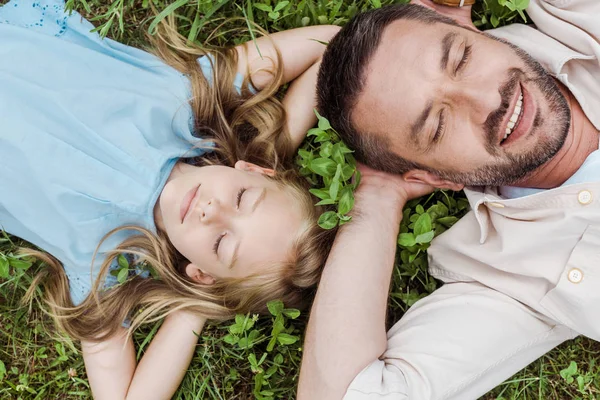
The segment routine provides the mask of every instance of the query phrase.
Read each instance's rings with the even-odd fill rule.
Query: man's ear
[[[471,16],[471,8],[472,6],[454,7],[436,4],[431,0],[411,0],[411,4],[415,4],[420,5],[433,10],[439,13],[456,21],[460,25],[476,32],[480,32],[475,26],[472,21]]]
[[[251,172],[256,172],[270,176],[274,176],[276,172],[272,169],[264,168],[252,163],[241,160],[238,160],[235,165],[234,168],[239,170]]]
[[[215,283],[215,278],[208,274],[204,272],[198,267],[194,264],[190,263],[184,268],[186,273],[191,279],[197,283],[199,283],[207,285],[211,285]]]
[[[459,191],[464,188],[464,184],[462,184],[442,179],[435,174],[424,170],[415,169],[407,172],[402,177],[408,182],[422,183],[441,189],[446,189],[455,191]]]

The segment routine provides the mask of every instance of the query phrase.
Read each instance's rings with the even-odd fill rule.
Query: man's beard
[[[464,172],[437,170],[431,171],[443,179],[471,186],[496,186],[513,184],[519,181],[548,161],[562,148],[568,134],[570,126],[570,110],[567,101],[561,92],[557,84],[538,62],[521,49],[510,43],[492,36],[486,35],[511,47],[524,63],[529,71],[525,72],[519,69],[510,69],[508,80],[499,90],[502,99],[500,107],[489,115],[484,124],[484,128],[487,152],[497,158],[497,161],[468,172]],[[547,102],[549,108],[547,116],[542,116],[539,109],[534,120],[532,130],[535,135],[540,134],[539,129],[548,117],[555,118],[555,122],[551,127],[553,131],[549,138],[538,141],[535,147],[523,153],[515,154],[500,151],[498,144],[499,133],[497,129],[504,129],[501,125],[510,105],[510,100],[514,94],[520,81],[531,83],[540,90]]]

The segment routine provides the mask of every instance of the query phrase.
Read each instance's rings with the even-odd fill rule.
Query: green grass
[[[260,398],[293,399],[301,356],[301,338],[307,315],[296,318],[295,312],[273,305],[274,316],[256,319],[252,316],[240,317],[233,323],[209,326],[201,335],[194,358],[185,379],[174,398],[181,399],[241,399]],[[19,303],[38,265],[24,271],[13,259],[8,278],[0,280],[0,399],[67,399],[90,398],[83,362],[76,345],[53,331],[51,321],[37,304],[31,310]],[[326,23],[342,24],[358,12],[394,2],[375,0],[354,2],[337,0],[267,1],[200,1],[178,0],[172,1],[152,0],[159,15],[176,14],[183,35],[203,43],[218,25],[227,18],[241,17],[213,33],[209,43],[217,45],[234,44],[250,38],[244,31],[247,19],[272,32],[299,26]],[[597,365],[600,354],[600,344],[580,337],[555,349],[490,392],[484,399],[600,399],[600,379]],[[102,34],[135,46],[144,46],[143,33],[152,26],[153,16],[148,0],[118,0],[112,1],[68,0],[69,5],[94,22]],[[425,254],[428,243],[421,246],[400,248],[390,297],[389,322],[393,323],[417,300],[434,290],[440,284],[428,275]],[[420,229],[433,230],[438,234],[466,211],[463,194],[436,194],[408,204],[402,226],[402,232],[409,233]],[[487,28],[520,20],[519,10],[501,6],[499,0],[486,0],[475,6],[474,19],[480,27]],[[146,327],[136,333],[134,339],[141,355],[160,325]],[[9,257],[21,243],[15,238],[0,238],[0,254]],[[508,5],[521,6],[522,0],[510,0]],[[0,256],[0,277],[4,267]],[[429,217],[423,214],[434,216],[429,227]],[[279,3],[278,16],[273,11]]]

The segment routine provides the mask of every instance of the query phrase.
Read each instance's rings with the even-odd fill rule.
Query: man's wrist
[[[381,219],[381,222],[390,222],[394,224],[399,224],[402,217],[402,212],[407,200],[403,197],[398,195],[390,196],[389,193],[382,193],[378,196],[371,195],[367,196],[357,196],[355,207],[351,213],[353,219],[362,220]]]

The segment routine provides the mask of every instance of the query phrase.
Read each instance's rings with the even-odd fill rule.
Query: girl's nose
[[[220,202],[216,199],[212,197],[201,209],[200,216],[202,222],[209,223],[217,221],[220,217],[221,213],[221,206]]]

